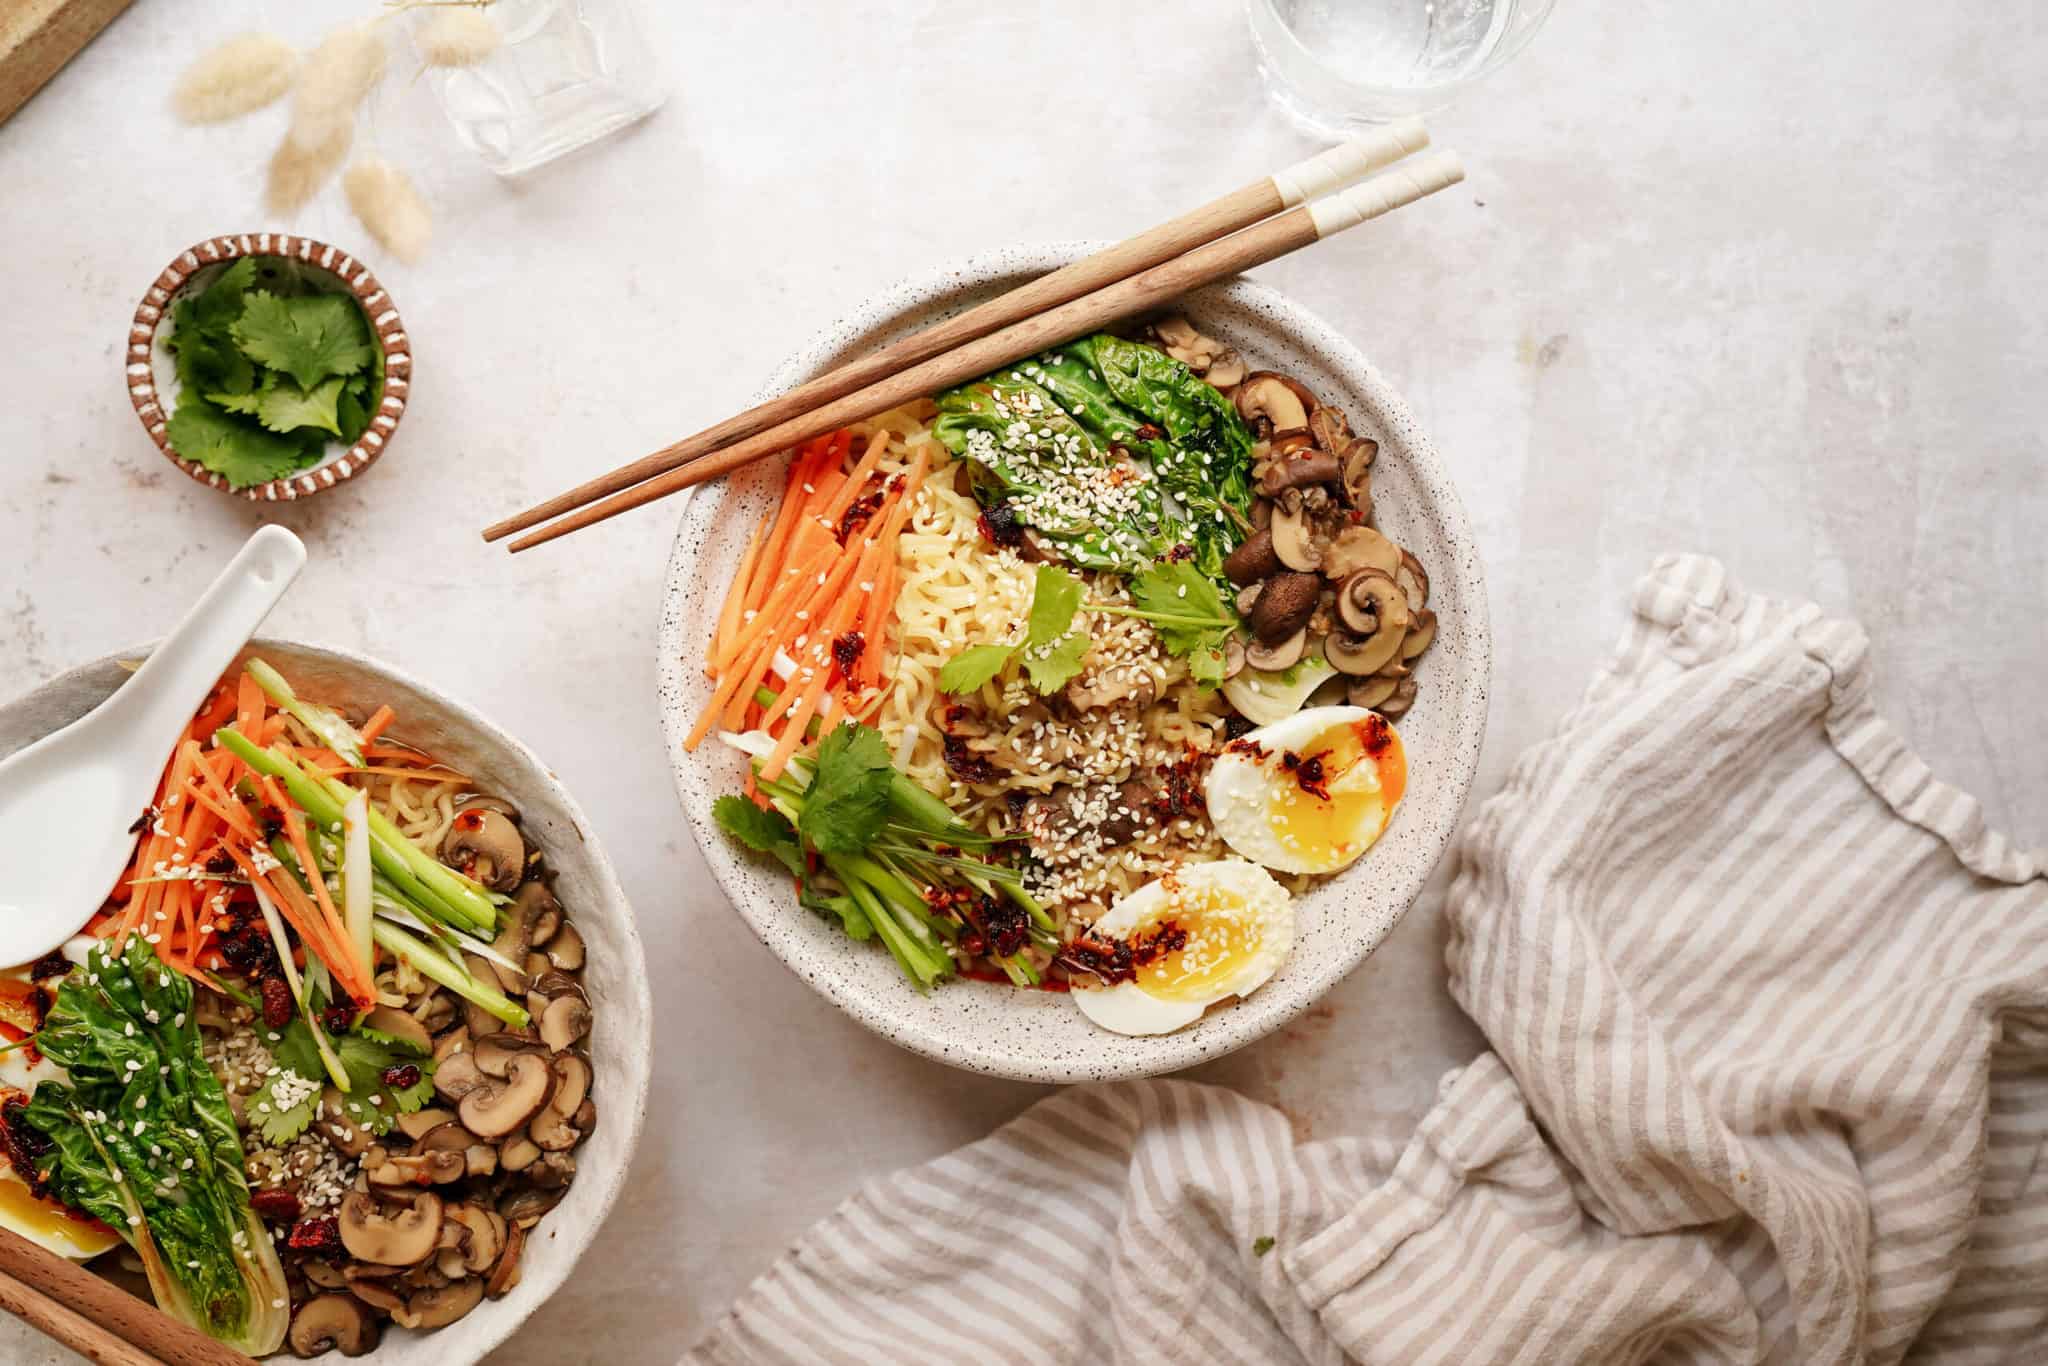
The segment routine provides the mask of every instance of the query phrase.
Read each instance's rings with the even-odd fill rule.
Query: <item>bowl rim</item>
[[[124,380],[139,421],[160,452],[189,478],[225,493],[258,502],[292,501],[324,491],[370,467],[383,452],[407,406],[412,372],[411,342],[394,302],[373,272],[358,259],[320,240],[286,233],[260,232],[213,236],[180,252],[159,272],[135,309],[124,354]],[[326,454],[320,464],[294,474],[238,489],[231,488],[223,476],[175,453],[167,436],[168,418],[156,385],[153,356],[157,333],[175,297],[198,271],[246,256],[287,256],[332,274],[349,288],[369,320],[384,356],[385,382],[378,409],[357,441],[345,450]]]
[[[680,746],[688,727],[664,700],[657,703],[678,799],[718,887],[756,936],[793,974],[868,1030],[930,1060],[986,1075],[1059,1085],[1160,1075],[1214,1060],[1278,1031],[1310,1010],[1379,947],[1420,896],[1462,823],[1484,741],[1492,667],[1490,614],[1484,573],[1468,516],[1444,462],[1403,398],[1356,346],[1309,310],[1275,289],[1239,276],[1204,287],[1254,309],[1298,345],[1359,376],[1391,421],[1411,434],[1405,458],[1421,472],[1432,475],[1444,495],[1436,507],[1446,531],[1471,550],[1460,570],[1470,591],[1473,656],[1462,691],[1448,697],[1459,732],[1472,735],[1471,761],[1454,769],[1447,820],[1429,835],[1428,859],[1382,934],[1343,962],[1325,984],[1252,1023],[1223,1017],[1221,1028],[1185,1030],[1135,1041],[1149,1046],[1150,1057],[1114,1061],[1058,1062],[1015,1059],[996,1046],[970,1045],[937,1033],[919,1017],[876,1003],[849,981],[801,969],[783,949],[784,927],[735,892],[710,847],[717,834],[693,805],[684,772],[699,760]],[[885,332],[921,311],[941,307],[949,296],[1003,279],[1052,270],[1112,244],[1102,240],[1066,240],[974,252],[902,279],[832,321],[772,371],[751,401],[759,405],[820,373],[842,347],[865,335]],[[682,509],[665,572],[657,635],[657,696],[662,700],[682,689],[686,662],[694,653],[685,631],[684,588],[695,572],[689,528],[700,514],[694,491]],[[988,986],[964,981],[961,989]]]
[[[628,1057],[637,1045],[640,1063],[628,1114],[624,1102],[608,1100],[603,1122],[609,1127],[627,1125],[621,1162],[599,1179],[579,1168],[579,1182],[596,1180],[597,1202],[591,1218],[554,1230],[555,1243],[569,1254],[537,1276],[530,1265],[522,1269],[521,1286],[538,1285],[539,1291],[521,1313],[504,1312],[505,1301],[494,1301],[503,1322],[492,1322],[479,1332],[473,1363],[499,1348],[568,1281],[586,1255],[624,1190],[642,1137],[652,1088],[653,1016],[645,950],[633,908],[587,814],[555,772],[533,750],[475,708],[410,673],[358,650],[302,638],[262,635],[250,638],[245,651],[274,645],[320,655],[383,675],[460,715],[465,725],[526,763],[548,784],[576,829],[600,897],[617,908],[629,968],[623,986],[632,998],[642,1025],[638,1040],[621,1040]],[[148,654],[160,644],[160,638],[104,653],[48,677],[26,689],[0,699],[0,711],[10,709],[43,691]]]

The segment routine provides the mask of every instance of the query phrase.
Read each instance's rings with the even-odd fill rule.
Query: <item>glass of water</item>
[[[1245,0],[1261,68],[1273,98],[1293,119],[1316,132],[1339,136],[1361,124],[1377,123],[1441,107],[1523,49],[1553,9],[1556,0]]]
[[[480,12],[501,31],[501,45],[477,66],[432,70],[436,93],[459,138],[500,175],[516,175],[594,141],[654,111],[666,96],[636,0],[492,0]]]

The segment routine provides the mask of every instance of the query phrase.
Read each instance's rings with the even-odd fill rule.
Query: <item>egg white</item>
[[[1121,898],[1091,927],[1099,938],[1127,939],[1162,919],[1171,918],[1195,935],[1204,919],[1197,907],[1202,900],[1213,898],[1251,918],[1255,943],[1201,994],[1190,997],[1156,995],[1141,984],[1143,979],[1097,988],[1077,987],[1072,994],[1077,1007],[1094,1023],[1119,1034],[1147,1036],[1173,1032],[1198,1020],[1211,1006],[1226,998],[1246,996],[1272,977],[1291,950],[1295,933],[1294,910],[1288,893],[1262,868],[1237,860],[1193,864],[1152,882]]]
[[[1277,800],[1313,800],[1302,795],[1296,777],[1281,766],[1283,754],[1302,754],[1330,729],[1357,723],[1375,714],[1363,707],[1335,706],[1311,708],[1248,733],[1213,761],[1206,783],[1207,806],[1213,827],[1233,851],[1268,868],[1291,873],[1329,873],[1353,863],[1377,840],[1399,802],[1357,803],[1356,816],[1328,843],[1305,843],[1274,828],[1274,811]],[[1331,791],[1360,795],[1382,791],[1377,762],[1362,760],[1331,781]]]

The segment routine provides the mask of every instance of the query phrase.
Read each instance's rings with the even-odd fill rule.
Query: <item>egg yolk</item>
[[[80,1255],[97,1255],[120,1241],[105,1225],[96,1220],[80,1220],[53,1202],[38,1199],[16,1179],[0,1180],[0,1226],[35,1234],[69,1246]]]
[[[1167,905],[1143,932],[1144,936],[1173,936],[1164,942],[1182,941],[1135,967],[1134,983],[1149,995],[1169,1001],[1208,1000],[1226,994],[1239,969],[1257,953],[1261,939],[1261,925],[1254,911],[1220,887],[1170,886]]]
[[[1284,786],[1275,791],[1267,813],[1269,827],[1287,848],[1308,853],[1324,853],[1346,861],[1376,840],[1405,789],[1405,756],[1398,736],[1382,717],[1373,715],[1326,729],[1298,752],[1279,761]]]

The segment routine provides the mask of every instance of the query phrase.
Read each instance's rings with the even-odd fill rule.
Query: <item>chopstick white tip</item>
[[[1421,117],[1410,116],[1355,137],[1273,175],[1272,180],[1286,209],[1317,199],[1341,189],[1428,146],[1428,131]]]
[[[1319,238],[1324,238],[1454,185],[1465,178],[1462,163],[1456,153],[1445,148],[1392,168],[1348,190],[1313,202],[1308,207]]]

